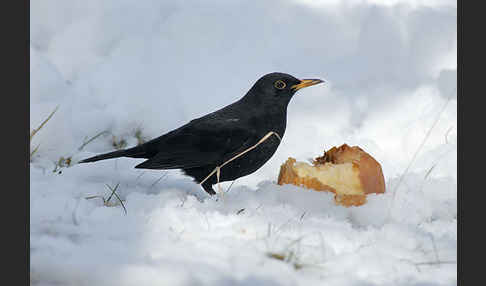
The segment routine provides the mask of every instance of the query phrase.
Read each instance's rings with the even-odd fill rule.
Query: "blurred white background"
[[[261,75],[275,71],[285,72],[301,78],[324,78],[328,83],[300,91],[289,105],[288,127],[280,148],[271,160],[254,175],[241,179],[241,183],[253,184],[261,179],[275,179],[280,164],[290,156],[303,160],[320,155],[323,150],[339,144],[359,145],[378,159],[383,165],[387,177],[402,173],[448,98],[452,97],[421,154],[444,146],[446,132],[449,144],[456,144],[456,65],[457,55],[456,9],[454,1],[130,1],[31,1],[31,127],[35,128],[59,104],[60,109],[36,139],[41,143],[40,153],[52,159],[75,152],[85,137],[91,137],[104,130],[127,137],[132,146],[135,142],[127,135],[139,126],[147,138],[154,138],[195,118],[216,110],[239,99]],[[435,152],[425,159],[430,163],[447,152],[433,174],[455,175],[455,150],[451,151]],[[109,151],[114,147],[95,142],[85,149],[94,153]]]

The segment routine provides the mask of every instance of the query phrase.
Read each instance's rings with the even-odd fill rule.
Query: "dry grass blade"
[[[78,149],[80,151],[88,144],[100,136],[104,134],[108,134],[111,132],[104,130],[106,131],[103,131],[97,134],[88,140],[83,143]]]
[[[140,145],[146,142],[147,140],[142,134],[142,130],[140,127],[135,130],[135,134],[134,135],[137,140],[137,145]]]
[[[415,263],[416,266],[423,265],[434,265],[451,264],[455,264],[458,262],[454,261],[434,261],[430,262],[423,262]]]
[[[105,201],[109,202],[119,186],[119,183],[117,183],[117,184],[113,189],[110,185],[106,184],[105,185],[110,189],[111,193],[107,200]]]
[[[58,110],[59,106],[57,106],[46,119],[42,122],[40,126],[32,131],[30,135],[30,141],[31,141],[35,134],[42,129],[45,124],[49,121],[57,110]]]
[[[142,177],[145,173],[143,170],[137,177],[135,181],[136,181]]]
[[[291,248],[290,247],[296,244],[296,243],[300,243],[304,238],[304,236],[302,236],[298,238],[293,240],[286,248],[287,250]]]
[[[267,253],[267,256],[278,260],[284,261],[285,259],[285,255],[284,255],[277,253]]]
[[[61,173],[62,172],[61,169],[64,168],[70,167],[72,162],[72,157],[63,158],[65,157],[60,157],[60,159],[56,162],[54,162],[55,166],[53,172],[57,172]]]
[[[122,137],[119,141],[116,136],[112,135],[112,141],[111,143],[113,147],[117,150],[120,150],[126,147],[127,145],[127,141],[123,138]]]
[[[160,177],[153,183],[152,184],[149,188],[149,190],[153,188],[157,183],[168,175],[167,171],[165,174],[164,174]]]
[[[39,144],[33,149],[35,150],[31,151],[30,155],[30,159],[32,159],[32,157],[38,150],[40,146],[40,144]]]
[[[232,182],[226,191],[227,194],[231,189],[231,188],[235,182],[237,180],[233,180]]]
[[[445,135],[445,141],[447,145],[448,143],[448,136],[450,132],[453,128],[453,126],[451,126],[447,131]]]
[[[427,179],[432,172],[435,167],[436,167],[438,163],[437,162],[430,168],[429,169],[425,175],[424,178],[421,183],[419,191],[422,192],[423,190],[424,185]]]
[[[297,270],[298,270],[304,267],[304,265],[296,262],[292,262],[294,255],[293,251],[289,252],[289,255],[286,255],[278,253],[270,252],[266,253],[267,257],[282,261],[288,263],[289,263]]]
[[[37,132],[39,132],[43,127],[52,117],[59,107],[58,105],[45,120],[41,123],[39,127],[35,129],[30,133],[30,137],[29,141],[31,144],[33,138]],[[38,144],[30,153],[30,160],[32,160],[33,155],[37,152],[40,146],[40,144]]]
[[[119,201],[124,210],[126,216],[127,212],[126,208],[123,203],[123,202],[119,196],[115,193],[114,194]]]
[[[421,150],[429,137],[432,131],[435,127],[439,120],[442,114],[445,110],[453,96],[449,96],[446,102],[443,107],[438,114],[434,121],[432,125],[427,132],[426,135],[417,149],[408,165],[405,170],[401,175],[397,184],[393,189],[392,192],[392,196],[391,201],[388,208],[387,220],[389,220],[395,197],[398,190],[398,188],[402,183],[404,178],[408,173],[409,170],[411,166],[414,162],[418,154]]]
[[[437,248],[436,246],[434,237],[430,234],[430,236],[432,243],[434,251],[435,259],[436,257],[436,262],[437,262],[441,261],[439,259]]]
[[[127,211],[120,197],[115,192],[118,186],[118,183],[117,186],[114,188],[112,188],[108,185],[106,185],[112,192],[109,198],[107,199],[106,200],[103,196],[95,195],[85,197],[85,199],[89,200],[91,199],[98,198],[102,199],[104,207],[105,206],[114,206],[113,204],[109,204],[109,201],[113,195],[118,199],[120,203],[124,210],[125,214],[127,214]]]
[[[421,272],[421,270],[419,266],[429,265],[430,266],[434,265],[453,264],[457,264],[457,261],[434,261],[416,262],[412,261],[408,259],[400,259],[400,260],[411,264],[414,265],[418,272]]]
[[[110,189],[111,193],[107,200],[105,201],[105,205],[107,205],[112,197],[114,195],[118,200],[123,208],[125,212],[126,215],[127,213],[127,211],[123,203],[123,202],[119,196],[117,195],[116,190],[118,189],[119,185],[119,183],[117,183],[117,185],[113,188],[107,184],[105,185]]]
[[[302,220],[306,214],[306,211],[304,211],[300,218],[301,222]]]
[[[97,195],[92,195],[94,196],[89,196],[84,198],[88,200],[91,199],[98,198],[102,198],[104,203],[105,201],[104,197]]]
[[[438,158],[428,170],[425,175],[423,180],[422,181],[420,188],[420,192],[422,192],[424,185],[427,179],[435,168],[439,163],[452,149],[450,150],[448,150],[439,156]],[[447,142],[446,144],[448,144]]]
[[[102,199],[103,203],[103,205],[107,206],[106,205],[106,201],[104,197],[102,196],[96,195],[91,196],[85,197],[86,200],[95,199],[93,198],[98,198]]]
[[[426,180],[431,173],[433,169],[438,165],[436,164],[434,164],[427,172],[425,176],[424,175],[424,180]]]

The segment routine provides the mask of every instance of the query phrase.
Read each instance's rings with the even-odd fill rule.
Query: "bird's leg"
[[[219,166],[216,166],[216,167],[205,179],[201,181],[201,185],[216,172],[217,176],[218,188],[220,189],[219,183],[220,173],[220,169],[225,165],[236,159],[241,156],[255,148],[259,145],[265,141],[272,135],[275,135],[281,142],[281,137],[276,132],[272,131],[270,131],[263,137],[254,145],[245,150],[231,158]]]
[[[261,139],[254,145],[245,150],[231,158],[225,162],[220,166],[218,167],[222,167],[227,164],[241,156],[255,148],[259,145],[265,141],[272,135],[275,135],[281,142],[281,138],[276,132],[270,131]]]
[[[212,184],[208,182],[204,183],[201,183],[201,185],[206,192],[210,195],[211,195],[211,196],[216,194],[216,193],[212,187]]]

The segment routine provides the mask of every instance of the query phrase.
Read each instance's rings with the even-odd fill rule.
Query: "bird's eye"
[[[277,80],[274,84],[275,88],[280,89],[284,89],[286,86],[285,82],[281,80]]]

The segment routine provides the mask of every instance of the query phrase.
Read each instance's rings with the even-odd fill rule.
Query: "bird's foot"
[[[205,182],[201,184],[201,185],[206,192],[211,196],[216,195],[216,193],[212,186],[213,185],[207,182]]]

